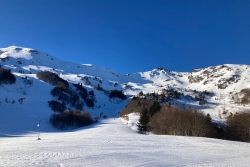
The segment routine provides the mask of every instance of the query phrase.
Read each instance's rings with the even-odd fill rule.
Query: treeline
[[[93,120],[89,112],[86,111],[82,113],[78,110],[71,110],[69,111],[65,111],[61,113],[55,113],[51,115],[50,120],[51,124],[56,128],[61,129],[66,129],[72,127],[81,127],[89,125],[93,123]]]
[[[153,105],[148,109],[144,107],[142,108],[142,112],[140,113],[140,117],[139,121],[137,125],[140,133],[145,133],[150,131],[156,134],[171,135],[189,136],[208,137],[214,137],[218,136],[217,131],[216,125],[212,124],[210,115],[208,113],[207,115],[200,111],[192,109],[184,109],[177,107],[164,104],[162,107],[157,101],[154,101]]]
[[[121,117],[125,117],[129,114],[135,112],[140,113],[140,117],[137,125],[140,133],[152,132],[156,134],[169,135],[189,136],[208,137],[229,140],[248,142],[250,142],[250,111],[241,112],[229,116],[224,124],[217,124],[213,122],[209,114],[206,114],[201,111],[190,108],[186,109],[165,104],[164,102],[161,106],[156,99],[135,98],[130,101],[126,107],[120,114]]]
[[[154,115],[150,118],[150,121],[148,125],[148,129],[154,133],[156,134],[173,135],[187,136],[208,137],[215,137],[216,135],[216,130],[215,126],[211,123],[211,118],[209,114],[204,114],[203,112],[191,109],[183,109],[176,107],[171,107],[163,106],[160,111],[159,111]]]
[[[244,111],[246,112],[237,113],[228,117],[226,122],[227,128],[227,135],[228,139],[233,140],[246,142],[250,142],[250,111]]]

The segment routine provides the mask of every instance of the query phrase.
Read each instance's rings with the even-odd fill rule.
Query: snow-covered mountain
[[[215,121],[219,121],[223,120],[222,111],[228,111],[225,115],[231,112],[240,111],[249,107],[237,104],[231,99],[235,93],[239,92],[243,89],[250,87],[250,66],[246,65],[237,65],[227,64],[201,69],[196,69],[191,72],[177,72],[168,70],[161,68],[157,68],[150,71],[131,74],[120,74],[108,68],[87,64],[80,64],[64,61],[45,53],[33,49],[14,46],[6,48],[0,48],[0,66],[5,69],[10,69],[16,78],[16,83],[11,85],[5,84],[0,84],[0,135],[25,133],[35,131],[36,127],[32,126],[39,120],[42,120],[44,130],[49,131],[56,131],[49,123],[50,116],[53,112],[48,105],[48,101],[55,99],[50,93],[54,86],[39,80],[35,74],[41,71],[51,71],[70,83],[71,85],[81,83],[88,91],[93,90],[96,98],[94,107],[87,108],[93,117],[98,116],[103,113],[109,117],[117,117],[120,111],[125,107],[129,100],[110,99],[106,92],[113,90],[121,90],[129,97],[136,95],[141,91],[144,93],[163,93],[167,90],[174,90],[182,95],[178,98],[173,98],[169,95],[165,94],[172,104],[188,107],[194,107],[209,113]],[[99,85],[104,91],[96,90]]]
[[[249,108],[250,97],[246,96],[249,92],[250,70],[249,65],[232,65],[228,64],[193,70],[193,72],[176,72],[160,68],[145,72],[140,72],[133,74],[120,74],[107,68],[88,64],[80,64],[64,61],[34,49],[13,46],[6,48],[0,48],[0,141],[1,145],[0,152],[0,166],[249,166],[249,157],[250,153],[248,143],[237,142],[200,137],[145,135],[134,133],[131,129],[136,130],[136,122],[139,116],[135,114],[128,114],[129,120],[112,119],[119,116],[119,112],[126,106],[132,96],[137,95],[142,91],[144,94],[151,93],[164,95],[164,102],[183,107],[194,107],[210,114],[214,121],[221,121],[232,112],[239,112]],[[94,107],[88,107],[84,102],[83,110],[88,110],[94,118],[102,113],[108,117],[95,124],[75,130],[59,130],[51,126],[49,119],[53,111],[48,105],[48,101],[59,99],[50,93],[54,86],[39,79],[36,74],[42,71],[49,71],[55,73],[61,78],[68,81],[71,91],[77,93],[75,85],[82,85],[89,92],[94,92]],[[3,84],[3,69],[9,69],[16,79],[14,84]],[[117,98],[109,98],[110,90],[123,90],[128,98],[124,100]],[[41,140],[36,140],[41,131]],[[41,119],[39,127],[36,126]],[[67,104],[67,108],[73,107]]]

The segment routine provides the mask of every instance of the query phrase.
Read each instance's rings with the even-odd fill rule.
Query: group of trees
[[[62,113],[66,108],[66,106],[64,102],[60,103],[61,102],[54,100],[50,100],[52,101],[48,101],[48,104],[51,109],[55,112],[57,112]]]
[[[218,135],[219,129],[216,125],[212,124],[210,115],[208,113],[207,115],[200,111],[192,109],[185,109],[164,104],[161,107],[158,101],[154,101],[150,108],[143,107],[140,113],[140,117],[139,121],[137,125],[140,133],[145,133],[150,131],[156,134],[170,135],[191,136],[208,137],[212,137],[221,138],[222,135]]]
[[[92,91],[88,92],[87,89],[82,86],[82,84],[74,84],[75,88],[76,86],[76,91],[71,88],[63,87],[66,85],[61,85],[62,82],[59,82],[56,87],[55,87],[51,90],[51,94],[53,97],[57,97],[57,100],[55,100],[49,101],[49,105],[52,109],[53,111],[58,110],[61,112],[65,110],[61,110],[63,109],[65,105],[69,105],[74,108],[80,110],[82,110],[85,104],[86,104],[87,107],[94,107],[95,97],[94,92]]]
[[[83,84],[73,84],[76,88],[75,92],[74,90],[70,88],[66,89],[63,87],[58,87],[58,83],[57,86],[53,89],[52,89],[51,93],[54,97],[58,97],[58,99],[49,101],[48,103],[51,108],[55,113],[51,115],[51,116],[50,120],[53,126],[60,129],[65,129],[72,126],[76,127],[80,127],[92,124],[93,122],[92,118],[88,111],[84,111],[82,114],[80,110],[84,109],[83,108],[84,102],[85,101],[87,107],[93,107],[94,105],[94,98],[95,96],[93,91],[88,92],[82,85]],[[66,106],[67,104],[74,108],[69,111],[66,111]]]
[[[61,78],[55,73],[54,73],[47,71],[41,71],[36,74],[36,75],[39,79],[52,85],[55,86],[51,91],[51,95],[55,98],[56,96],[57,100],[53,100],[49,101],[48,102],[49,107],[55,112],[51,115],[50,121],[54,127],[61,129],[65,129],[72,126],[76,127],[80,127],[88,125],[93,123],[92,116],[88,113],[90,112],[85,111],[81,113],[82,108],[83,110],[84,103],[85,101],[86,106],[89,107],[94,107],[95,96],[93,91],[88,92],[87,89],[82,86],[82,84],[73,84],[76,88],[76,90],[72,89],[67,81]],[[73,108],[68,111],[66,111],[67,107],[71,108]]]
[[[124,92],[123,94],[122,90],[111,90],[109,97],[110,98],[119,98],[123,100],[127,98],[125,94],[124,96]]]
[[[132,112],[139,112],[140,116],[139,121],[137,125],[140,133],[145,133],[150,131],[156,134],[188,136],[209,137],[229,140],[233,140],[246,142],[250,142],[250,111],[247,111],[230,115],[227,119],[224,125],[218,125],[212,122],[210,115],[194,109],[185,109],[173,106],[166,105],[164,102],[162,106],[156,101],[152,102],[145,99],[136,98],[129,103],[125,109],[121,112],[121,116],[124,116]]]
[[[14,84],[16,82],[16,78],[15,77],[11,72],[11,70],[8,70],[0,67],[0,85],[3,84]]]
[[[140,117],[138,125],[137,123],[138,129],[141,133],[146,133],[144,132],[149,131],[148,125],[151,118],[159,111],[161,107],[158,101],[153,101],[153,103],[150,107],[146,108],[144,105],[142,108],[142,112],[141,110]],[[140,104],[139,102],[138,104]]]
[[[82,114],[79,110],[72,110],[68,111],[65,111],[61,113],[55,113],[51,115],[50,120],[51,124],[56,128],[61,129],[66,129],[70,127],[81,127],[89,125],[93,123],[93,120],[89,112],[88,111],[84,111]]]
[[[250,111],[246,111],[244,112],[238,113],[229,116],[226,122],[227,128],[227,134],[228,139],[233,140],[241,141],[246,142],[250,142]]]
[[[151,131],[157,134],[173,135],[188,136],[208,137],[212,137],[214,136],[216,132],[214,127],[211,123],[211,118],[209,114],[205,115],[203,112],[191,109],[183,109],[175,107],[169,107],[165,106],[150,119],[149,126]]]
[[[82,84],[78,83],[79,84],[74,84],[75,88],[76,86],[76,91],[79,95],[85,102],[87,107],[94,107],[95,97],[94,91],[92,90],[88,92],[86,88],[84,88]]]
[[[81,110],[83,107],[83,100],[80,99],[78,94],[71,89],[65,89],[58,87],[56,87],[51,90],[51,95],[55,98],[57,98],[57,100],[54,100],[50,101],[50,107],[56,108],[58,110],[64,111],[60,109],[60,105],[58,104],[57,106],[57,103],[62,103],[61,104],[62,107],[62,105],[64,106],[69,105],[71,107]],[[55,103],[55,101],[58,102],[56,103]],[[51,109],[53,110],[55,109]]]

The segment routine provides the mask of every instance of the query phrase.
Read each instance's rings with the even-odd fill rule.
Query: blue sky
[[[89,63],[106,67],[121,73],[131,73],[151,70],[158,67],[163,67],[170,70],[188,72],[196,68],[202,68],[215,65],[228,64],[250,64],[250,1],[244,0],[199,0],[195,1],[183,0],[90,0],[0,0],[0,48],[14,45],[33,48],[47,53],[58,58],[69,61],[84,64]]]

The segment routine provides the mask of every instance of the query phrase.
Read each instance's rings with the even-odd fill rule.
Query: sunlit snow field
[[[143,135],[136,133],[125,123],[119,119],[106,119],[94,125],[70,132],[56,133],[40,133],[41,140],[37,140],[38,134],[35,133],[22,136],[23,137],[1,137],[0,142],[1,146],[0,151],[0,166],[49,166],[47,167],[56,166],[118,166],[180,166],[216,166],[220,167],[225,166],[249,166],[250,162],[250,144],[246,143],[236,142],[205,138],[173,136]]]

